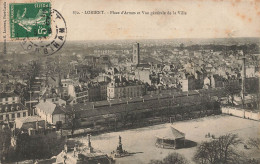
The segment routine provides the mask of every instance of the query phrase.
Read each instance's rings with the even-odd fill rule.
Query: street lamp
[[[31,115],[31,97],[32,91],[29,91],[30,95],[30,105],[29,112],[30,110],[29,114]]]

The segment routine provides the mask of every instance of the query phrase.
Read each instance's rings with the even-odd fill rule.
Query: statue
[[[120,135],[119,137],[119,141],[118,145],[116,149],[117,150],[110,153],[116,158],[119,158],[127,156],[129,156],[129,153],[127,151],[123,150],[122,143],[122,139]]]
[[[122,144],[121,140],[121,136],[119,136],[119,144],[117,148],[117,152],[120,154],[124,153],[123,152]]]

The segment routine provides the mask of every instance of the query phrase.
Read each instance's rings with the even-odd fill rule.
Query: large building
[[[65,113],[65,107],[57,105],[51,102],[45,101],[46,102],[41,102],[35,106],[35,112],[38,116],[46,121],[50,124],[56,125],[57,124],[64,123],[66,122]]]
[[[144,83],[148,83],[150,86],[152,83],[152,82],[150,74],[151,74],[149,69],[136,69],[135,72],[135,78],[138,80],[142,81]]]
[[[68,95],[70,96],[70,100],[69,100],[71,104],[80,103],[82,103],[88,101],[89,97],[89,92],[87,88],[81,88],[78,86],[75,87],[74,85],[69,85],[68,88]]]
[[[20,101],[20,100],[19,96],[11,92],[9,93],[0,93],[0,105],[10,104],[19,103]]]
[[[19,96],[13,93],[0,93],[0,121],[12,121],[16,119],[17,118],[23,117],[27,117],[28,115],[28,110],[20,101],[20,100]]]
[[[138,83],[129,81],[127,82],[120,82],[116,83],[115,80],[113,80],[108,84],[107,89],[107,99],[110,100],[124,98],[130,98],[143,96],[143,85]]]
[[[88,88],[89,92],[89,101],[97,101],[106,100],[107,98],[107,82],[99,82],[97,83],[89,84]]]

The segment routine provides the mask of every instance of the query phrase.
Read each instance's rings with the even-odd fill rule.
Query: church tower
[[[139,47],[139,43],[135,43],[133,46],[133,57],[132,61],[134,65],[138,65],[140,61]]]

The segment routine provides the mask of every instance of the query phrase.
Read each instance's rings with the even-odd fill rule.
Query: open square
[[[260,122],[236,117],[233,116],[222,115],[218,116],[213,116],[197,119],[179,122],[176,122],[172,124],[164,124],[141,128],[135,129],[116,132],[108,133],[96,136],[92,136],[92,143],[93,147],[102,151],[108,154],[116,148],[118,141],[119,134],[122,138],[123,148],[131,153],[135,153],[134,155],[122,158],[118,158],[115,163],[121,163],[125,164],[132,163],[142,164],[145,163],[149,163],[150,160],[155,159],[161,160],[165,157],[170,153],[176,152],[181,154],[185,157],[192,163],[193,163],[192,159],[196,150],[196,146],[188,148],[175,149],[165,149],[156,147],[156,136],[168,130],[170,126],[172,126],[181,131],[185,133],[187,140],[190,140],[199,144],[200,142],[209,140],[209,138],[205,138],[205,134],[209,133],[213,134],[217,137],[229,133],[238,134],[238,137],[242,139],[245,143],[250,137],[254,138],[259,136],[259,132]],[[248,155],[253,158],[259,158],[259,152],[252,148],[245,150],[242,146],[237,149],[243,151]],[[79,137],[78,140],[86,144],[87,144],[87,137]]]

